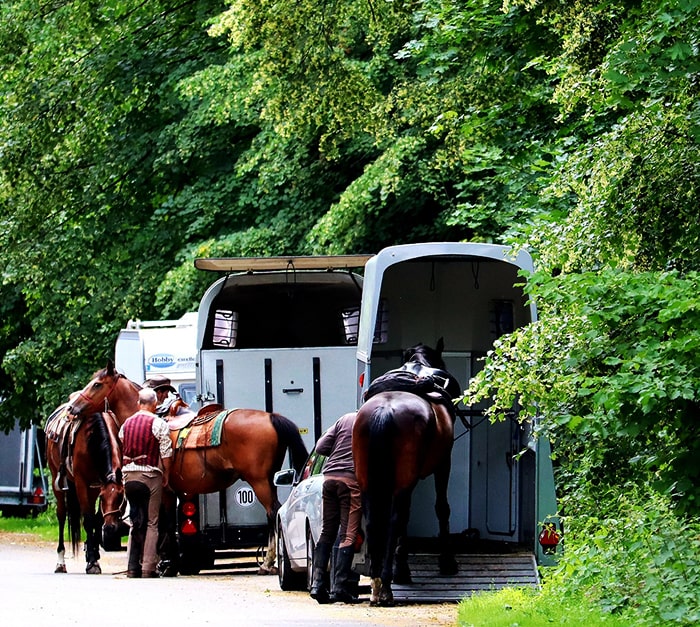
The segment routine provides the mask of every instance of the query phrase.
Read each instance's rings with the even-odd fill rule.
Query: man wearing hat
[[[157,404],[156,415],[161,416],[167,415],[170,405],[172,401],[168,399],[170,392],[171,392],[177,396],[177,392],[171,384],[171,380],[163,375],[157,374],[144,382],[143,387],[151,388],[156,392],[157,398]]]

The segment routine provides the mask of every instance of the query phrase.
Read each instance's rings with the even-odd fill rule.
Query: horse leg
[[[99,548],[99,527],[101,524],[101,517],[93,512],[86,512],[83,514],[84,526],[86,533],[85,551],[86,563],[86,574],[101,574],[101,568],[99,562],[100,557]]]
[[[59,530],[57,552],[58,558],[54,573],[66,573],[67,571],[65,560],[65,550],[64,537],[66,518],[66,501],[64,491],[55,491],[54,493],[56,497],[56,512]]]
[[[395,535],[389,540],[396,545],[392,575],[394,581],[398,584],[408,584],[412,583],[411,573],[408,564],[408,550],[406,542],[407,529],[410,513],[411,495],[411,491],[406,491],[396,498],[395,509],[396,524]]]
[[[280,506],[277,496],[276,488],[270,478],[258,479],[247,479],[258,499],[265,509],[267,514],[268,534],[268,541],[263,562],[260,566],[257,575],[278,575],[278,570],[276,564],[276,539],[275,524],[276,516]]]
[[[395,572],[405,581],[407,576],[410,583],[410,572],[408,568],[406,551],[403,542],[401,550],[397,551],[399,539],[406,535],[411,498],[411,489],[400,492],[394,496],[385,548],[381,573],[381,584],[379,588],[378,595],[374,605],[386,607],[394,606],[394,599],[391,585]],[[399,564],[395,567],[395,555],[399,552]]]
[[[159,518],[159,529],[158,552],[160,561],[157,568],[158,571],[162,577],[172,577],[177,575],[178,557],[176,534],[176,513],[177,497],[170,489],[164,489]]]
[[[448,484],[451,466],[451,461],[448,455],[443,462],[439,465],[434,474],[436,495],[435,510],[439,524],[439,535],[440,553],[438,561],[440,573],[444,575],[455,575],[458,571],[458,566],[454,554],[450,539],[449,521],[450,515],[450,508],[447,496]]]

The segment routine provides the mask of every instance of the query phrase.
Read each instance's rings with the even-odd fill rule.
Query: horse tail
[[[393,410],[390,406],[380,405],[373,411],[369,421],[368,466],[368,475],[370,479],[368,485],[368,496],[373,501],[377,501],[389,506],[392,497],[395,475],[393,448],[396,429]]]
[[[308,456],[308,452],[296,424],[287,418],[273,412],[270,417],[273,426],[277,434],[280,445],[281,457],[289,449],[292,465],[298,475],[301,471]],[[280,467],[283,459],[279,459],[279,465]]]
[[[66,502],[67,528],[74,556],[78,555],[78,551],[81,539],[82,530],[81,527],[81,511],[76,488],[74,482],[69,481]]]
[[[368,421],[368,434],[366,454],[367,466],[366,470],[367,484],[363,497],[363,503],[367,517],[368,546],[370,561],[370,577],[380,577],[390,530],[395,479],[393,440],[395,436],[396,428],[393,409],[389,406],[380,404],[372,411]]]

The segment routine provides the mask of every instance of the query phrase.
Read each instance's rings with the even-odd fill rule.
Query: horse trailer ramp
[[[412,583],[407,585],[392,584],[395,603],[423,603],[456,602],[477,592],[485,592],[510,587],[538,587],[540,583],[534,554],[529,551],[503,554],[456,554],[459,570],[454,576],[444,576],[439,573],[437,555],[421,553],[409,555],[409,565],[412,575]]]

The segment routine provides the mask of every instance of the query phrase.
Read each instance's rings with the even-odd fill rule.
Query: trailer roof
[[[267,257],[240,257],[218,258],[201,258],[195,259],[194,266],[200,270],[219,272],[252,272],[289,270],[334,270],[356,268],[362,268],[373,255],[336,255],[332,256],[289,256]]]

